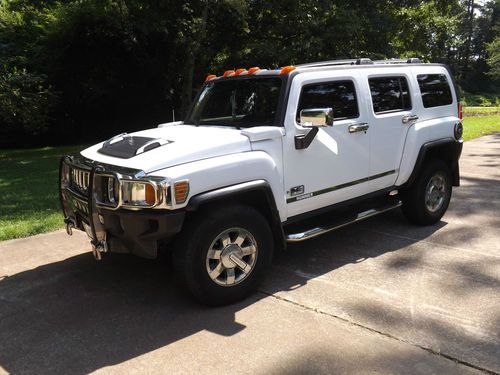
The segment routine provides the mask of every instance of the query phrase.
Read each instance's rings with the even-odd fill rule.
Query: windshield
[[[264,78],[239,79],[210,82],[204,86],[185,123],[196,125],[212,125],[240,127],[244,128],[258,126],[275,125],[276,116],[282,82],[280,78],[274,77]]]

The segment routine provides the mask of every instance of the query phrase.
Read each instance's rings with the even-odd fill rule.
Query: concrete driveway
[[[255,296],[239,304],[221,308],[208,308],[198,305],[174,286],[168,264],[126,256],[111,256],[98,264],[92,259],[86,237],[80,233],[70,238],[62,231],[0,243],[0,372],[19,374],[150,373],[271,374],[338,373],[500,373],[500,133],[466,143],[461,163],[462,187],[456,189],[448,213],[438,225],[423,228],[410,225],[395,211],[290,248],[276,259],[272,275]]]

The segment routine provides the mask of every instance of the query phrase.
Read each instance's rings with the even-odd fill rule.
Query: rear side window
[[[336,81],[334,82],[312,84],[304,86],[302,90],[297,113],[297,122],[300,122],[300,111],[304,109],[323,108],[333,108],[334,114],[334,119],[339,120],[359,117],[357,98],[353,81]]]
[[[374,112],[377,114],[407,110],[412,109],[408,85],[406,78],[401,76],[399,77],[384,77],[370,78],[369,82]]]
[[[453,100],[450,87],[446,77],[444,74],[423,74],[417,76],[419,86],[422,97],[424,107],[427,108],[452,104]]]

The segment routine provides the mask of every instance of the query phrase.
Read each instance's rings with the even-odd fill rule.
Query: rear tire
[[[268,222],[261,213],[251,207],[239,205],[224,207],[212,207],[197,213],[195,217],[187,221],[180,236],[175,240],[173,258],[176,276],[182,285],[186,286],[191,293],[199,302],[213,306],[229,304],[243,299],[252,294],[263,280],[271,265],[273,254],[273,236]]]
[[[420,174],[411,186],[403,192],[402,197],[403,202],[402,209],[404,215],[412,223],[420,225],[431,225],[437,223],[445,213],[448,207],[451,197],[452,190],[451,173],[450,169],[446,163],[440,160],[430,160],[424,167]]]

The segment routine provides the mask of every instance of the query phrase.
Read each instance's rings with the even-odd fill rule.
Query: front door
[[[370,137],[370,128],[361,131],[367,124],[366,110],[360,98],[357,76],[338,77],[315,79],[305,74],[300,74],[293,80],[285,124],[287,132],[284,138],[284,179],[286,194],[288,217],[293,216],[362,195],[367,193],[366,180],[369,175]],[[300,110],[312,108],[334,108],[334,126],[321,128],[310,146],[304,149],[296,149],[294,139],[296,135],[305,134],[311,130],[300,126]]]

